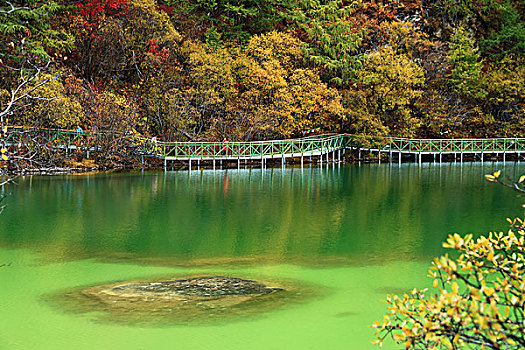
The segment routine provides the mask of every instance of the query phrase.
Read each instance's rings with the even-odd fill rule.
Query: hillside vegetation
[[[362,0],[206,0],[108,0],[10,1],[0,0],[0,115],[4,123],[55,128],[131,131],[165,140],[254,140],[295,137],[312,128],[321,128],[322,132],[344,132],[378,136],[386,135],[427,138],[525,136],[524,1],[498,0],[469,1],[465,0],[398,0],[384,1]]]

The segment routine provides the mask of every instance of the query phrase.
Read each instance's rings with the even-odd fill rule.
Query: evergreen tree
[[[480,60],[480,53],[474,41],[463,27],[459,27],[456,31],[452,38],[451,48],[448,56],[452,69],[450,77],[450,81],[454,89],[457,93],[476,98],[480,98],[487,95],[481,84],[481,71],[483,63]]]
[[[362,41],[364,32],[363,30],[356,31],[351,16],[360,1],[346,2],[342,0],[315,0],[311,1],[301,0],[297,8],[288,14],[288,19],[294,22],[304,32],[305,40],[308,44],[305,56],[315,64],[324,68],[328,71],[331,82],[341,86],[347,84],[355,75],[360,68],[362,63],[358,54],[357,50]]]

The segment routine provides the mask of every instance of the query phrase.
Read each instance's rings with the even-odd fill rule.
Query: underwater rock
[[[135,283],[116,286],[112,288],[112,292],[117,292],[138,294],[142,295],[153,294],[157,295],[164,294],[181,297],[185,296],[192,297],[217,297],[229,295],[237,295],[241,296],[252,295],[262,295],[273,292],[283,290],[280,288],[271,288],[259,282],[237,278],[221,276],[212,276],[208,277],[197,277],[185,279],[167,281]]]
[[[88,307],[93,311],[105,311],[111,313],[113,318],[141,319],[154,318],[158,320],[167,317],[175,317],[181,321],[197,318],[201,319],[210,317],[215,318],[225,314],[251,313],[259,309],[273,308],[272,306],[282,305],[283,300],[290,298],[282,287],[270,287],[258,281],[222,276],[204,276],[170,280],[118,283],[87,288],[80,291],[84,312]]]
[[[204,276],[182,276],[178,278],[122,282],[67,290],[47,296],[46,300],[60,309],[78,314],[86,313],[90,315],[95,321],[134,325],[160,326],[178,324],[215,324],[250,318],[268,312],[308,300],[319,293],[319,288],[294,281],[265,282],[248,279],[222,276]]]

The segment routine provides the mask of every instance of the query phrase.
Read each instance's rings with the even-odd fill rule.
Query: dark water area
[[[386,311],[381,300],[389,293],[399,293],[411,288],[430,286],[426,272],[433,258],[445,252],[440,243],[451,233],[485,233],[507,229],[506,217],[522,216],[524,199],[511,190],[485,180],[483,175],[502,168],[504,175],[515,178],[525,172],[525,163],[465,163],[461,164],[402,164],[383,164],[275,169],[194,170],[190,172],[141,172],[70,176],[38,176],[18,178],[17,185],[4,186],[7,207],[0,218],[0,263],[13,263],[10,267],[0,269],[0,295],[4,304],[0,325],[0,349],[148,349],[174,344],[183,349],[209,349],[200,338],[212,339],[215,349],[304,349],[375,348],[370,343],[374,333],[367,326]],[[147,324],[138,329],[124,322],[100,322],[99,311],[70,312],[71,306],[61,309],[59,303],[45,301],[51,295],[88,286],[127,280],[199,274],[225,275],[298,284],[308,298],[294,298],[293,305],[261,310],[252,309],[230,322],[224,320],[201,326],[179,322],[158,327]],[[103,340],[110,334],[113,340]]]

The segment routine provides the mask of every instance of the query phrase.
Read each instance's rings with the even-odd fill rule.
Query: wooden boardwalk
[[[392,155],[396,155],[400,163],[403,154],[410,154],[414,155],[414,159],[420,163],[424,155],[430,155],[439,156],[440,163],[444,155],[453,155],[454,159],[459,155],[461,163],[465,154],[475,155],[483,163],[485,155],[498,155],[505,161],[506,155],[511,154],[519,156],[521,153],[525,153],[525,138],[502,138],[480,139],[412,139],[387,137],[377,141],[377,147],[372,147],[367,150],[372,151],[377,151],[379,155],[383,152],[388,152],[392,160]]]
[[[302,165],[304,157],[316,157],[319,162],[335,162],[341,160],[341,152],[349,149],[358,152],[360,160],[362,152],[377,153],[380,162],[381,155],[387,153],[389,160],[397,159],[400,164],[404,155],[414,155],[414,161],[421,163],[423,156],[430,155],[439,156],[439,161],[443,161],[443,156],[452,155],[462,162],[465,154],[472,154],[476,156],[483,162],[486,155],[499,155],[504,161],[507,154],[519,155],[525,152],[525,138],[469,139],[412,139],[388,137],[366,139],[367,148],[363,146],[363,139],[347,134],[333,134],[305,138],[271,141],[237,142],[231,142],[226,145],[219,142],[147,142],[143,150],[144,154],[169,161],[179,160],[188,161],[190,165],[192,160],[206,161],[225,160],[260,160],[262,164],[267,159],[281,159],[283,165],[287,158],[299,158]]]
[[[148,142],[143,150],[144,154],[156,157],[164,160],[166,165],[168,161],[188,161],[190,168],[192,160],[203,161],[211,161],[215,167],[215,161],[230,160],[236,160],[240,166],[241,161],[253,160],[258,161],[263,165],[269,160],[279,159],[284,166],[287,158],[298,158],[303,165],[305,157],[317,157],[320,162],[333,162],[341,160],[341,152],[345,150],[347,146],[348,138],[343,135],[321,135],[312,137],[284,140],[241,142],[230,142],[226,143],[218,142]]]
[[[322,162],[339,162],[345,150],[351,150],[357,153],[360,160],[362,152],[377,153],[378,159],[387,152],[390,161],[396,159],[399,163],[404,158],[413,159],[407,155],[413,155],[414,161],[421,163],[423,156],[432,155],[442,161],[443,156],[452,155],[462,161],[465,154],[473,154],[482,162],[487,154],[500,156],[504,161],[507,154],[520,155],[525,152],[525,138],[463,139],[413,139],[386,137],[364,139],[347,134],[331,134],[284,140],[241,142],[177,142],[163,142],[130,134],[79,132],[68,130],[11,127],[1,141],[4,145],[9,145],[22,135],[37,142],[68,150],[79,149],[95,152],[113,139],[124,140],[132,151],[144,157],[150,157],[163,160],[165,165],[173,161],[187,161],[190,167],[192,161],[212,162],[225,160],[238,162],[245,161],[259,161],[263,166],[267,160],[280,160],[284,166],[287,159],[292,158],[303,163],[305,157]]]

